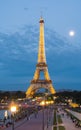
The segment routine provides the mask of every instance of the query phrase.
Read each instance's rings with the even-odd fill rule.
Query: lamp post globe
[[[14,130],[14,114],[16,111],[16,106],[14,105],[12,105],[10,109],[11,109],[12,119],[12,130]]]

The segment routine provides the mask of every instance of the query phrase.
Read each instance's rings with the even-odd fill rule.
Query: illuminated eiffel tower
[[[48,68],[46,62],[45,50],[44,41],[44,21],[42,17],[41,17],[39,22],[40,24],[40,29],[39,42],[38,57],[38,61],[36,67],[36,69],[34,75],[33,80],[31,80],[30,86],[28,88],[26,92],[26,97],[32,97],[36,91],[40,89],[40,88],[44,88],[48,90],[51,94],[54,94],[55,93],[55,89],[53,87],[52,82],[49,75],[48,70]],[[40,79],[40,73],[43,72],[45,80],[44,78],[44,80]]]

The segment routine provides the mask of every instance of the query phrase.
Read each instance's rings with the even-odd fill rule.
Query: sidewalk
[[[81,121],[81,113],[77,112],[67,109],[68,113],[69,112],[77,118],[77,119]]]
[[[74,124],[70,118],[66,115],[67,114],[63,112],[65,111],[61,112],[64,113],[64,116],[61,116],[63,121],[64,127],[65,125],[66,130],[80,130],[81,128],[76,128]],[[60,112],[60,114],[61,114],[61,113]]]
[[[43,114],[42,110],[40,111],[39,111],[37,116],[36,118],[34,114],[33,113],[30,117],[30,120],[27,120],[26,118],[16,123],[15,124],[15,128],[14,126],[15,130],[43,130]],[[52,126],[53,116],[53,112],[50,112],[50,122],[47,129],[47,110],[45,110],[44,113],[44,130],[52,130]],[[8,127],[10,128],[5,128],[5,130],[12,130],[12,126]]]

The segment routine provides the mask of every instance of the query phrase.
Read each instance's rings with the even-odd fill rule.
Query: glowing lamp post
[[[49,102],[47,101],[46,100],[47,110],[47,129],[48,127],[48,122],[49,120],[48,109]]]
[[[12,106],[11,108],[11,112],[14,113],[16,112],[16,106]]]
[[[12,130],[14,130],[14,114],[16,111],[16,106],[11,106],[12,119]]]
[[[43,113],[42,125],[42,130],[44,130],[44,111],[45,101],[42,101],[41,104],[43,107],[42,111]]]

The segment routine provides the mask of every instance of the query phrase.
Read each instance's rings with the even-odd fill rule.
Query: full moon
[[[75,31],[71,30],[70,32],[69,30],[69,34],[71,37],[75,35]]]

